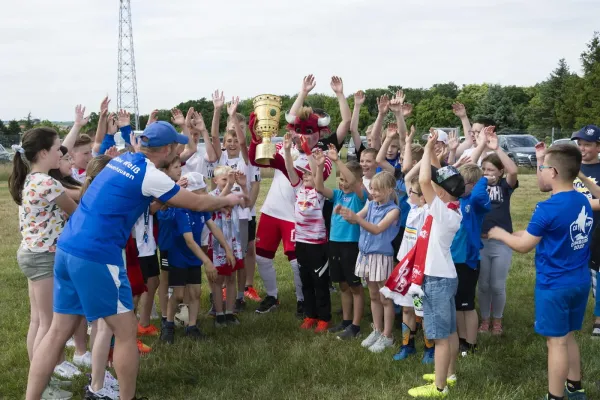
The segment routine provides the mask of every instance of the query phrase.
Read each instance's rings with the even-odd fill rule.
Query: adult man
[[[122,250],[135,222],[155,198],[172,206],[202,211],[211,211],[243,203],[243,199],[235,195],[223,197],[200,196],[179,188],[165,174],[158,170],[175,157],[178,144],[187,144],[188,138],[177,133],[169,123],[157,122],[150,125],[141,136],[138,153],[126,153],[114,158],[96,178],[86,192],[59,239],[55,267],[53,322],[46,337],[39,345],[40,352],[33,358],[29,374],[26,400],[39,400],[43,390],[49,380],[64,345],[84,316],[89,322],[103,317],[115,334],[114,364],[119,380],[121,400],[135,399],[136,379],[138,368],[138,349],[136,343],[137,320],[133,312],[133,299],[123,260]]]
[[[476,140],[478,136],[483,130],[485,127],[492,126],[498,126],[490,118],[479,118],[474,120],[473,125],[470,122],[464,105],[460,103],[456,103],[452,105],[455,116],[460,117],[466,140],[460,144],[456,151],[456,155],[455,156],[456,160],[466,157],[470,157],[477,146]],[[478,160],[471,160],[474,164],[481,165],[481,158]],[[486,148],[484,149],[483,157],[485,155]]]

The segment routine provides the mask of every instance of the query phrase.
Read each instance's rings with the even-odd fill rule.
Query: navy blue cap
[[[169,145],[174,143],[183,144],[188,144],[188,137],[177,132],[172,125],[164,121],[158,121],[147,126],[140,136],[140,142],[143,147],[159,147]]]
[[[572,135],[571,140],[575,140],[578,139],[590,142],[600,142],[600,127],[593,125],[585,125],[582,129]]]

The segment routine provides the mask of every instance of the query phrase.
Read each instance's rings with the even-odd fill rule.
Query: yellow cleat
[[[446,381],[448,386],[453,387],[456,385],[457,380],[456,375],[452,375],[446,379],[448,380]],[[431,374],[427,374],[423,375],[423,379],[427,382],[435,383],[435,374],[433,373]]]
[[[427,385],[410,389],[408,392],[409,395],[416,398],[446,398],[448,395],[448,387],[445,387],[441,393],[434,384],[429,384]]]

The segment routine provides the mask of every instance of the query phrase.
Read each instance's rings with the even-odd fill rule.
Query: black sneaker
[[[223,328],[227,327],[227,324],[224,313],[223,315],[217,315],[214,321],[214,324],[215,328]]]
[[[347,340],[355,338],[359,336],[360,332],[360,328],[357,329],[353,328],[353,325],[348,325],[342,332],[338,333],[337,338],[337,339],[342,340]]]
[[[259,307],[256,309],[256,313],[263,314],[268,313],[268,312],[272,311],[279,306],[279,300],[276,298],[272,296],[266,296],[264,300],[260,303]]]
[[[165,325],[161,331],[160,338],[160,340],[168,344],[174,344],[174,332],[175,328],[174,325]]]
[[[233,314],[226,314],[225,316],[225,320],[227,325],[240,325],[240,321],[239,321],[238,317]]]
[[[304,302],[302,301],[297,301],[296,317],[299,319],[303,319],[305,317],[304,310]]]
[[[206,339],[206,335],[199,329],[197,325],[193,325],[195,326],[188,326],[185,331],[186,336],[192,339],[197,340],[202,340]]]
[[[329,334],[330,333],[338,333],[344,331],[348,325],[346,325],[342,322],[328,329]]]
[[[234,314],[238,314],[244,311],[246,307],[246,302],[242,299],[237,299],[234,306]]]

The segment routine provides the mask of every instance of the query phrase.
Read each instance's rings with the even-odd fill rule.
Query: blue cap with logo
[[[164,121],[158,121],[147,126],[140,136],[140,144],[145,147],[159,147],[169,145],[174,143],[183,144],[188,144],[188,137],[177,132],[172,125]]]
[[[580,130],[572,135],[571,140],[576,140],[578,139],[590,142],[600,142],[600,127],[593,125],[586,125]]]

